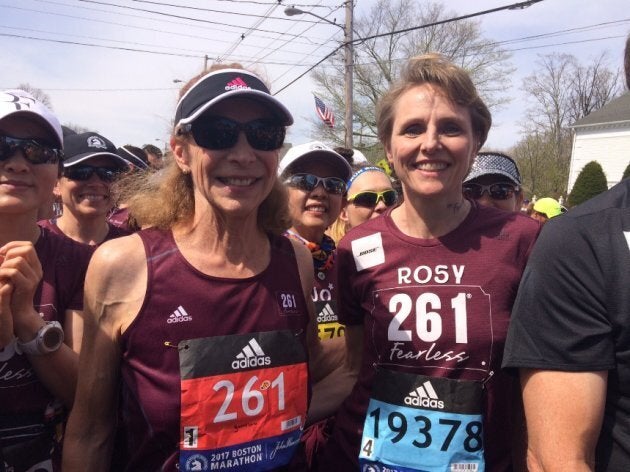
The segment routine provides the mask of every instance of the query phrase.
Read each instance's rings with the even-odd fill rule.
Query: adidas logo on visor
[[[265,354],[261,347],[254,337],[252,338],[242,350],[237,354],[235,359],[232,363],[231,366],[234,370],[247,368],[267,366],[271,364],[271,358]]]
[[[225,90],[250,89],[250,88],[247,84],[241,77],[237,77],[231,81],[225,86]]]
[[[435,390],[430,381],[428,380],[411,392],[405,397],[404,402],[408,405],[444,409],[444,402],[439,399]]]

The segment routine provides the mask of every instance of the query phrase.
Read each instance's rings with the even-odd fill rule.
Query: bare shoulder
[[[88,273],[93,277],[96,275],[106,278],[108,282],[113,283],[117,286],[117,281],[124,281],[135,273],[142,266],[146,265],[146,257],[143,243],[138,235],[131,235],[107,241],[98,247],[91,259]]]
[[[98,318],[104,315],[113,316],[116,320],[122,332],[134,318],[142,304],[146,290],[147,280],[147,266],[145,249],[140,237],[134,234],[105,242],[95,252],[90,263],[86,277],[85,290],[86,307]]]

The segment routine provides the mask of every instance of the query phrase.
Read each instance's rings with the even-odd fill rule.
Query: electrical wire
[[[204,19],[193,17],[178,15],[151,10],[136,8],[124,5],[115,4],[96,0],[77,0],[81,2],[98,4],[137,11],[181,19],[197,22],[234,27],[241,29],[243,26],[227,24],[224,22],[220,22]],[[261,29],[256,30],[268,33],[278,33],[276,31]],[[284,18],[276,18],[278,19],[285,20]],[[239,13],[230,13],[234,15]]]

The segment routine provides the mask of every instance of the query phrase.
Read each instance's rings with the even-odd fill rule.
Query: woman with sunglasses
[[[128,162],[117,154],[117,150],[113,143],[104,137],[94,132],[87,132],[79,134],[73,134],[64,138],[65,159],[62,173],[55,188],[55,194],[62,202],[62,214],[58,217],[42,221],[40,225],[81,243],[96,246],[107,240],[126,235],[130,232],[108,222],[107,217],[114,205],[111,189],[113,181],[128,169]]]
[[[467,73],[438,54],[430,54],[411,58],[402,70],[401,77],[381,99],[377,108],[377,128],[390,165],[400,179],[404,198],[401,204],[353,229],[338,245],[339,319],[345,324],[349,367],[358,372],[358,382],[337,413],[334,429],[325,447],[320,470],[338,471],[388,468],[409,471],[486,470],[495,472],[510,471],[524,461],[522,422],[515,421],[521,408],[517,380],[500,370],[502,354],[512,303],[528,256],[539,228],[524,216],[478,205],[462,196],[462,183],[490,128],[491,116]]]
[[[280,179],[284,182],[288,190],[291,227],[285,232],[285,236],[303,245],[310,250],[315,277],[310,296],[314,304],[319,338],[332,349],[343,351],[344,347],[342,339],[344,328],[338,321],[337,312],[337,281],[335,276],[336,248],[334,240],[324,233],[339,216],[347,181],[351,173],[351,167],[345,157],[321,142],[314,141],[291,147],[281,160],[279,168]],[[332,410],[321,411],[316,403],[309,410],[309,425],[302,438],[306,459],[305,469],[312,469],[314,458],[328,429],[330,415],[338,405]],[[348,394],[350,385],[325,381],[316,386],[316,393],[321,392],[339,398],[339,402]]]
[[[468,175],[464,181],[462,187],[464,196],[475,201],[480,204],[490,206],[512,212],[520,212],[523,201],[522,179],[515,161],[505,154],[497,152],[479,152]]]
[[[392,185],[392,181],[381,167],[369,165],[357,169],[348,180],[345,202],[339,216],[329,231],[330,236],[338,243],[349,230],[364,222],[377,217],[389,208],[393,207],[398,201],[398,194]]]
[[[341,210],[343,195],[346,189],[346,182],[351,173],[351,168],[347,160],[332,149],[322,143],[314,141],[292,147],[281,160],[279,169],[280,177],[287,187],[289,195],[289,208],[291,219],[291,227],[284,233],[288,237],[299,242],[309,249],[313,258],[315,282],[311,295],[318,320],[319,337],[323,340],[336,338],[343,334],[343,328],[338,322],[336,314],[336,290],[337,282],[334,277],[335,251],[335,242],[325,232],[337,218]]]
[[[37,226],[37,216],[42,205],[48,202],[62,165],[62,131],[58,120],[46,107],[23,90],[0,91],[0,470],[29,470],[60,471],[61,426],[73,401],[76,384],[84,276],[91,253],[91,249]]]
[[[269,470],[289,465],[299,444],[307,410],[310,384],[340,366],[342,359],[326,358],[325,347],[318,342],[313,311],[309,301],[313,275],[309,252],[281,235],[288,226],[287,194],[277,179],[279,152],[292,117],[259,77],[235,65],[215,67],[191,80],[183,90],[176,108],[171,145],[174,157],[161,172],[146,173],[123,198],[140,225],[148,229],[103,244],[96,251],[86,278],[85,350],[80,361],[78,397],[67,428],[64,456],[64,471],[109,471],[118,408],[123,415],[119,435],[127,451],[115,458],[116,470],[237,470],[246,465],[252,470]],[[118,395],[119,378],[122,382],[122,395]]]

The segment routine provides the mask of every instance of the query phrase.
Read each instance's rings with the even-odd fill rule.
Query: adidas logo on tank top
[[[192,317],[188,314],[181,304],[173,313],[171,313],[167,320],[168,324],[192,321]]]
[[[267,366],[271,364],[271,358],[265,354],[261,347],[254,337],[252,338],[242,350],[236,356],[235,360],[232,362],[231,367],[235,370],[247,368]]]
[[[410,405],[424,407],[444,409],[444,402],[440,400],[432,384],[428,380],[407,395],[404,400],[405,404]]]

